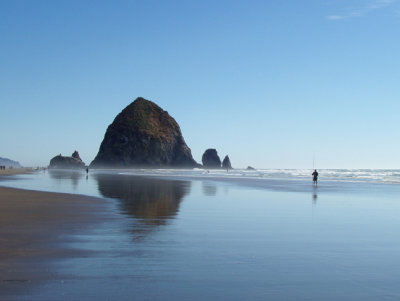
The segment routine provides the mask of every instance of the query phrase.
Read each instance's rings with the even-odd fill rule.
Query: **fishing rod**
[[[313,168],[311,169],[315,170],[315,153],[313,156]]]

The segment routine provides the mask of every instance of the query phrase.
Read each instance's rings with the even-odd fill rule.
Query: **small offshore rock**
[[[85,164],[81,159],[78,152],[76,150],[70,157],[66,156],[62,156],[61,154],[54,157],[50,160],[49,168],[52,169],[81,169],[85,168]]]
[[[226,155],[222,162],[222,168],[227,169],[232,169],[231,163],[228,155]]]

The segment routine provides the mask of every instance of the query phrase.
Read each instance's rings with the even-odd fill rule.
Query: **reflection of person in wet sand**
[[[314,192],[312,196],[314,206],[317,202],[317,200],[318,196],[316,192]]]

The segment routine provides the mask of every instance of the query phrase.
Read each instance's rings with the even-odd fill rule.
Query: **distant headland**
[[[20,168],[22,167],[19,162],[6,158],[4,158],[0,157],[0,166],[3,168]]]

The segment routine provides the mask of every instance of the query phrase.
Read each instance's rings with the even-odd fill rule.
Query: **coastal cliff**
[[[125,167],[173,167],[178,168],[199,166],[192,156],[190,148],[186,144],[178,124],[169,114],[152,101],[139,97],[119,113],[114,120],[108,127],[98,153],[94,160],[91,162],[90,167],[96,168]]]

